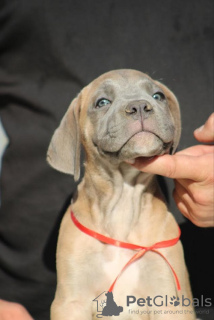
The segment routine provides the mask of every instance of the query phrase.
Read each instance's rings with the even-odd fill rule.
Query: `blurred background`
[[[36,320],[44,320],[49,318],[49,307],[54,295],[56,282],[55,263],[55,252],[59,223],[76,187],[72,177],[55,171],[46,164],[46,153],[52,134],[67,109],[70,102],[84,86],[101,74],[112,69],[129,68],[135,69],[148,73],[151,77],[164,83],[174,92],[180,103],[182,118],[182,134],[179,150],[197,143],[193,136],[193,130],[203,124],[213,110],[213,0],[182,0],[178,1],[168,0],[159,1],[151,0],[84,0],[39,0],[35,1],[21,0],[2,0],[0,6],[0,118],[2,122],[0,144],[2,159],[0,182],[1,194],[0,223],[0,299],[18,302],[24,305]],[[202,229],[191,224],[179,213],[172,199],[173,181],[161,178],[170,208],[182,228],[182,239],[194,297],[213,298],[213,275],[214,265],[213,242],[213,229]],[[213,310],[206,308],[200,303],[200,307],[203,312],[202,319],[213,319]]]

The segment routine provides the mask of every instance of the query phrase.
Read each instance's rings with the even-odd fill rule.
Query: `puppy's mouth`
[[[133,165],[138,161],[142,163],[143,161],[143,163],[147,162],[146,163],[152,160],[157,157],[159,156],[153,156],[151,157],[138,157],[133,159],[125,160],[124,162],[128,163],[129,164]]]
[[[171,154],[173,149],[173,141],[166,142],[166,141],[154,132],[148,131],[141,131],[134,134],[121,146],[118,150],[110,151],[105,148],[102,148],[102,154],[109,156],[113,159],[113,158],[133,165],[138,158],[142,161],[148,161],[156,156],[160,156],[164,154]]]
[[[156,155],[148,157],[145,156],[133,158],[133,159],[124,160],[124,162],[128,163],[129,164],[133,165],[137,162],[139,161],[139,162],[143,164],[143,163],[145,164],[165,154],[171,154],[170,152],[166,152],[164,153],[163,153]]]
[[[166,150],[160,153],[162,154],[159,154],[147,157],[146,156],[142,156],[131,159],[125,160],[123,161],[129,164],[134,164],[138,161],[142,163],[147,163],[152,160],[156,158],[165,154],[172,154],[172,152],[173,148],[172,143],[166,143],[168,144],[164,144],[164,149]]]
[[[141,159],[141,161],[147,161],[157,156],[160,156],[164,154],[168,154],[172,153],[173,149],[173,141],[166,141],[160,136],[156,133],[146,130],[148,131],[142,131],[135,134],[131,136],[121,148],[118,155],[120,160],[133,164],[137,159]]]
[[[163,146],[163,150],[169,149],[171,147],[172,143],[172,141],[166,142],[165,142],[161,136],[156,133],[152,131],[147,130],[143,130],[143,131],[138,132],[134,134],[128,139],[124,145],[126,144],[132,139],[136,137],[137,138],[139,138],[143,140],[145,136],[145,135],[149,134],[148,135],[154,136],[159,140],[162,142]]]

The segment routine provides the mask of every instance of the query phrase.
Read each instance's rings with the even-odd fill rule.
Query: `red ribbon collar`
[[[129,265],[143,256],[146,252],[151,251],[160,255],[166,262],[170,268],[174,276],[175,282],[176,282],[177,290],[181,289],[179,281],[177,275],[175,271],[169,262],[164,256],[162,253],[157,250],[157,249],[170,247],[175,245],[179,241],[181,233],[181,231],[179,227],[178,228],[179,233],[178,237],[169,240],[158,242],[151,246],[147,247],[124,242],[105,236],[94,231],[86,227],[79,222],[75,217],[73,212],[71,212],[71,218],[76,227],[81,231],[90,236],[104,243],[119,247],[137,251],[132,258],[128,261],[114,281],[110,287],[108,291],[110,292],[113,291],[115,284],[117,280],[123,272]]]

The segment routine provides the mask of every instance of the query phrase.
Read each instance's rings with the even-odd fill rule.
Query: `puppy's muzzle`
[[[136,120],[140,118],[144,119],[149,117],[154,111],[152,106],[148,101],[144,100],[136,100],[138,101],[133,101],[128,104],[125,109],[125,112],[127,116],[131,116],[134,120]]]

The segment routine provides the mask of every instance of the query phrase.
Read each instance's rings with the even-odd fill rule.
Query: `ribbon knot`
[[[79,222],[76,217],[75,217],[73,212],[71,212],[71,218],[76,227],[81,231],[90,236],[104,243],[115,246],[132,250],[137,250],[137,254],[136,252],[132,257],[126,264],[116,278],[110,287],[108,291],[110,292],[113,291],[115,284],[117,280],[123,272],[130,264],[144,256],[146,252],[150,251],[155,253],[159,255],[163,258],[170,268],[174,276],[175,282],[176,282],[176,286],[178,291],[181,289],[179,281],[177,275],[175,271],[165,256],[159,251],[157,249],[170,247],[175,245],[179,241],[181,233],[180,229],[178,226],[178,231],[179,235],[175,238],[155,243],[154,245],[146,247],[120,241],[103,235],[92,230],[86,227]]]
[[[145,250],[146,252],[151,250],[151,252],[154,248],[154,244],[153,246],[147,247],[145,247]]]

